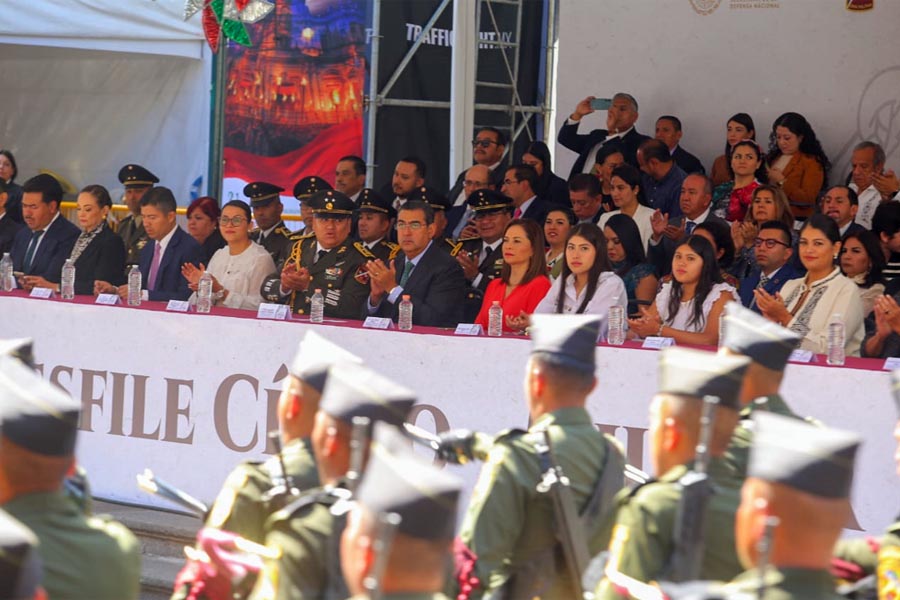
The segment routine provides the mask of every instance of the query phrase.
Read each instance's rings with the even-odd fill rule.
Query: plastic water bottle
[[[73,260],[67,258],[62,268],[61,275],[60,293],[63,300],[73,300],[75,295],[74,287],[76,274],[76,268]]]
[[[608,311],[608,323],[607,342],[611,345],[622,345],[625,340],[625,314],[624,307],[617,305],[611,305]]]
[[[493,301],[492,305],[489,310],[488,316],[489,316],[487,336],[498,337],[502,336],[503,320],[503,310],[500,304],[500,301]]]
[[[725,319],[726,315],[724,309],[720,315],[718,321],[718,343],[717,341],[718,348],[721,348],[724,342],[725,336],[725,331],[726,323]]]
[[[141,306],[142,294],[141,290],[142,286],[142,275],[138,266],[134,264],[129,271],[128,280],[128,285],[127,304],[130,306]]]
[[[413,326],[413,303],[411,302],[410,295],[404,294],[399,305],[398,328],[403,331],[411,331]]]
[[[13,262],[10,253],[6,252],[0,260],[0,289],[4,292],[8,292],[16,289],[17,285],[15,280]]]
[[[827,364],[840,366],[845,364],[845,326],[841,314],[835,312],[832,316],[828,326],[827,355]]]
[[[212,299],[212,294],[213,282],[212,277],[208,271],[204,271],[201,275],[198,284],[196,310],[199,313],[210,313],[213,302]]]
[[[317,288],[311,298],[310,315],[310,323],[324,323],[324,297],[322,293],[322,290]]]

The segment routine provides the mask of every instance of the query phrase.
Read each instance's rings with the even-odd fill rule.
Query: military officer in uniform
[[[281,267],[289,255],[293,243],[291,239],[292,232],[288,229],[282,219],[283,205],[280,199],[280,194],[284,189],[276,185],[261,181],[256,181],[246,185],[243,190],[244,195],[249,199],[253,212],[253,216],[257,226],[250,234],[252,241],[260,244],[269,252],[277,268]]]
[[[252,600],[308,598],[345,598],[349,595],[340,570],[339,541],[346,517],[336,515],[338,501],[350,499],[350,469],[361,469],[365,445],[353,452],[354,417],[363,417],[369,420],[370,426],[358,442],[367,445],[371,432],[371,424],[380,421],[396,427],[402,424],[415,400],[415,393],[362,365],[346,363],[331,367],[314,424],[312,443],[322,488],[311,491],[276,513],[267,522],[266,545],[278,555],[278,559],[268,561],[251,596]]]
[[[379,259],[386,263],[395,256],[399,250],[399,246],[389,239],[397,216],[392,203],[370,188],[365,188],[360,191],[357,201],[357,221],[358,237],[366,248]]]
[[[294,244],[290,255],[279,274],[273,274],[265,280],[261,288],[261,296],[269,302],[288,303],[295,314],[309,314],[310,300],[316,289],[321,289],[325,301],[324,314],[329,317],[347,319],[360,319],[369,292],[368,275],[364,268],[365,262],[376,257],[362,243],[349,237],[352,215],[355,205],[345,194],[334,191],[316,193],[309,201],[314,212],[313,229],[314,235],[299,236]]]
[[[2,409],[2,430],[0,434],[0,507],[33,531],[39,541],[38,552],[44,568],[44,587],[50,598],[137,599],[139,592],[140,566],[140,547],[134,535],[120,524],[109,519],[87,515],[61,490],[66,474],[73,465],[81,404],[12,356],[0,356],[0,405]]]
[[[143,226],[140,208],[140,201],[148,189],[160,181],[158,177],[144,167],[134,164],[127,164],[120,169],[118,179],[125,187],[124,201],[131,213],[119,221],[116,231],[123,240],[127,252],[126,261],[126,269],[133,265],[139,264],[139,254],[149,239]]]
[[[443,589],[446,565],[451,561],[451,546],[455,528],[457,502],[463,485],[460,479],[440,470],[412,451],[404,437],[394,427],[376,422],[370,452],[370,458],[360,483],[356,503],[348,516],[341,540],[341,563],[349,590],[356,598],[377,596],[386,600],[448,600],[439,592]],[[399,516],[400,520],[390,536],[383,533],[383,524],[389,515]],[[379,551],[379,538],[384,541],[390,540],[387,547]],[[382,551],[388,556],[379,556]]]
[[[623,457],[615,440],[599,432],[585,408],[586,399],[596,385],[595,349],[601,321],[598,315],[533,315],[531,328],[532,348],[525,376],[525,389],[531,425],[528,431],[514,430],[501,433],[494,438],[469,432],[447,432],[441,435],[440,456],[459,463],[474,457],[485,461],[462,525],[459,541],[466,549],[456,554],[467,558],[457,561],[457,590],[462,597],[555,598],[575,598],[574,586],[564,561],[559,559],[552,497],[535,491],[545,469],[544,431],[549,432],[555,458],[570,482],[589,551],[593,555],[605,548],[609,536],[602,517],[623,483]]]
[[[332,190],[332,186],[323,179],[316,176],[308,176],[299,180],[295,185],[293,189],[293,195],[298,200],[302,220],[304,224],[304,232],[308,233],[312,231],[314,214],[313,206],[310,200],[321,192]]]
[[[620,573],[642,582],[666,578],[678,541],[674,538],[682,491],[681,479],[693,469],[700,432],[700,419],[705,395],[719,398],[710,431],[708,475],[715,491],[705,511],[706,526],[700,578],[726,580],[741,572],[742,568],[735,550],[734,517],[739,501],[740,488],[734,470],[723,457],[738,419],[739,397],[744,374],[750,361],[747,357],[718,355],[693,349],[667,348],[660,353],[659,390],[651,403],[649,432],[651,461],[658,478],[632,490],[624,490],[618,497],[606,574],[596,590],[596,598],[620,598],[615,577]]]

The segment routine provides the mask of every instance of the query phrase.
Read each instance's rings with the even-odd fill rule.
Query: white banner
[[[363,358],[369,365],[419,392],[420,405],[412,420],[427,429],[465,428],[491,432],[528,423],[521,385],[530,345],[525,338],[477,338],[361,329],[357,323],[314,325],[302,321],[278,322],[228,316],[187,314],[5,296],[0,297],[0,337],[33,336],[37,358],[46,376],[82,400],[83,410],[78,456],[89,472],[93,489],[99,496],[149,504],[162,503],[137,490],[134,477],[145,468],[204,500],[212,500],[232,466],[242,459],[264,458],[267,431],[277,428],[275,408],[286,366],[309,326]],[[892,429],[897,417],[889,393],[888,373],[882,371],[793,364],[787,370],[785,394],[796,411],[836,426],[865,433],[853,495],[855,514],[862,530],[878,531],[895,518],[900,492],[894,470]],[[631,463],[649,470],[646,433],[649,401],[656,388],[656,351],[602,346],[598,348],[598,385],[588,404],[597,424],[625,442]],[[471,486],[478,471],[474,465],[459,470]]]

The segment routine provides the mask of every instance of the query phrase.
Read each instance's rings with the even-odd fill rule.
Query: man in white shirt
[[[885,165],[886,156],[884,150],[879,144],[867,140],[856,145],[853,151],[851,159],[852,170],[850,187],[859,197],[859,208],[854,221],[867,229],[872,229],[872,220],[876,208],[881,202],[891,200],[894,195],[887,194],[885,198],[875,185],[875,176],[883,173]]]

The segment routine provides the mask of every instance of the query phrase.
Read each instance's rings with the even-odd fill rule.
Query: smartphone
[[[612,103],[612,99],[606,98],[595,98],[590,101],[590,108],[594,110],[608,110]]]

